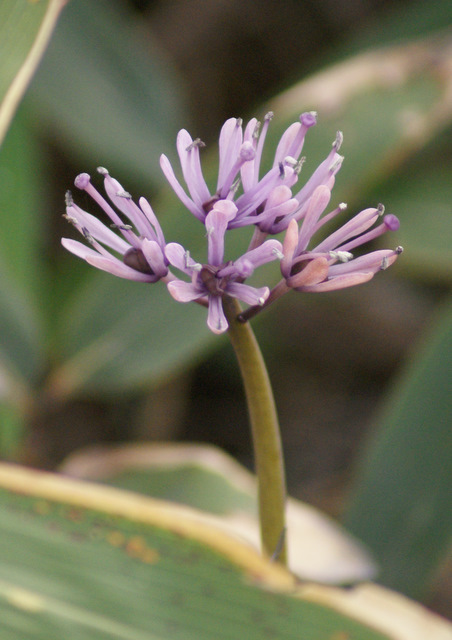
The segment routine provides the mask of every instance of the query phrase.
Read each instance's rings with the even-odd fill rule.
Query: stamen
[[[338,205],[338,209],[341,211],[345,211],[346,210],[348,205],[346,205],[348,204],[343,202]]]
[[[378,215],[381,216],[384,214],[385,210],[385,206],[381,203],[380,202],[377,206]]]
[[[386,256],[381,260],[380,270],[385,270],[387,269],[389,265],[388,263],[388,259]]]
[[[203,265],[199,263],[189,264],[190,258],[190,252],[186,249],[184,256],[185,264],[185,268],[188,269],[192,269],[195,271],[201,271]]]
[[[329,170],[330,172],[334,172],[335,171],[338,166],[339,168],[344,160],[344,156],[338,156],[332,164],[330,165]]]
[[[114,229],[123,230],[132,230],[133,228],[133,226],[129,224],[118,224],[112,223],[111,225],[110,223],[110,228]]]
[[[116,193],[117,196],[123,198],[132,200],[132,195],[128,192],[124,190],[121,190]]]
[[[306,157],[304,156],[302,157],[301,157],[297,163],[293,168],[295,173],[297,174],[301,173],[302,168],[306,160]]]
[[[291,156],[286,156],[284,159],[284,164],[291,167],[291,168],[295,168],[298,165],[299,161]]]
[[[252,136],[253,139],[256,140],[260,137],[259,136],[261,128],[261,122],[259,121],[258,120],[253,131]]]
[[[75,226],[79,223],[78,222],[77,219],[71,216],[66,213],[67,214],[63,214],[63,216],[66,220],[66,221]]]
[[[265,302],[266,299],[262,297],[261,296],[258,300],[258,302],[259,306],[263,306]]]
[[[275,248],[272,250],[272,254],[276,256],[276,258],[280,260],[280,261],[284,259],[284,254],[277,248]]]
[[[82,227],[81,231],[84,237],[90,244],[94,244],[95,243],[95,239],[94,238],[86,227]]]
[[[401,255],[402,254],[404,250],[402,246],[398,246],[397,248],[396,246],[395,252],[397,255]]]
[[[279,162],[278,164],[280,173],[280,177],[283,178],[285,177],[285,173],[284,166],[282,162]]]
[[[102,175],[106,176],[110,174],[109,173],[107,169],[103,167],[99,166],[98,168],[97,166],[97,172]]]
[[[241,118],[237,118],[236,121],[236,127],[238,128],[242,127],[243,121],[243,119]]]
[[[264,120],[267,121],[271,121],[273,119],[274,115],[275,114],[271,111],[268,111],[264,117]]]
[[[336,251],[333,250],[328,252],[330,257],[334,259],[336,259],[343,263],[347,262],[352,259],[353,259],[353,254],[349,252],[340,250]]]
[[[206,146],[204,142],[199,138],[197,138],[192,141],[192,142],[186,149],[187,152],[189,152],[196,148],[202,148]]]
[[[241,181],[240,177],[238,177],[235,182],[231,185],[230,192],[233,196],[237,191],[241,183]]]
[[[67,207],[69,207],[73,205],[73,201],[72,192],[68,190],[65,195],[65,203]]]
[[[337,131],[336,136],[336,138],[332,146],[336,148],[336,150],[337,152],[340,148],[343,142],[343,134],[341,131]]]

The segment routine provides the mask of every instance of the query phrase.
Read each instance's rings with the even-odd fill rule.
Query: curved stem
[[[236,354],[244,384],[251,426],[255,460],[255,465],[258,482],[258,497],[262,547],[263,552],[269,556],[278,555],[279,562],[286,563],[286,552],[284,540],[285,532],[285,506],[286,498],[285,475],[279,424],[272,389],[264,361],[260,349],[250,325],[239,322],[236,317],[242,312],[239,303],[234,299],[225,297],[223,301],[224,311],[229,324],[228,334]]]

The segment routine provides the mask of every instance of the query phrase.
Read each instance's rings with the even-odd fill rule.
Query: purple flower
[[[73,224],[91,246],[87,247],[82,243],[71,239],[63,238],[62,243],[64,247],[93,266],[117,276],[132,280],[152,283],[166,277],[168,273],[168,262],[164,254],[165,242],[161,228],[149,203],[142,197],[139,201],[139,206],[134,203],[131,197],[115,179],[111,178],[106,169],[97,169],[104,177],[104,188],[112,204],[129,220],[125,224],[117,212],[99,192],[91,185],[89,174],[83,173],[75,179],[75,186],[87,192],[100,206],[112,222],[110,229],[95,217],[84,211],[72,201],[72,195],[68,191],[66,199],[66,219]],[[120,231],[122,237],[116,233],[112,229]]]
[[[265,241],[259,247],[249,251],[234,262],[223,262],[224,254],[224,236],[229,224],[237,214],[237,208],[232,201],[222,200],[215,203],[205,218],[208,242],[208,264],[201,264],[194,261],[187,250],[178,243],[169,243],[166,247],[165,254],[171,264],[191,278],[191,282],[175,279],[168,282],[168,289],[173,298],[180,302],[198,301],[207,299],[208,309],[208,325],[212,332],[219,334],[227,330],[228,324],[222,308],[222,297],[226,295],[237,298],[249,305],[263,305],[269,294],[269,287],[255,288],[242,282],[254,272],[255,268],[275,259],[282,258],[281,243],[276,240]]]
[[[284,257],[281,263],[281,271],[287,287],[306,292],[324,292],[349,287],[368,281],[380,270],[384,270],[394,262],[402,251],[400,247],[394,250],[379,250],[354,258],[351,250],[372,240],[388,231],[396,231],[399,227],[399,222],[396,216],[390,214],[383,217],[384,207],[364,209],[336,231],[329,235],[312,249],[307,249],[314,234],[325,224],[346,208],[341,205],[321,218],[330,200],[331,192],[327,186],[323,185],[316,188],[311,198],[305,215],[299,229],[296,220],[291,220],[284,239],[283,250]],[[373,225],[382,217],[382,222],[377,226]]]
[[[288,291],[319,292],[349,287],[370,280],[377,271],[387,269],[396,259],[403,249],[373,251],[355,258],[351,252],[389,230],[398,230],[399,220],[391,214],[383,217],[384,207],[365,209],[317,244],[313,243],[313,237],[345,208],[343,204],[325,214],[337,174],[344,158],[338,154],[342,141],[342,134],[338,133],[329,153],[300,190],[295,189],[304,160],[300,156],[307,131],[316,124],[316,113],[306,112],[283,133],[277,146],[272,166],[261,176],[261,157],[272,114],[267,114],[262,125],[253,117],[244,128],[240,119],[230,118],[222,127],[219,140],[219,169],[215,192],[210,191],[203,176],[199,150],[205,145],[198,139],[193,140],[187,131],[181,129],[177,138],[177,149],[187,191],[179,182],[167,157],[161,155],[161,167],[172,188],[191,213],[203,223],[207,235],[208,255],[206,264],[197,263],[184,247],[174,242],[166,244],[162,231],[149,203],[142,197],[136,205],[120,184],[100,168],[109,202],[91,185],[89,174],[82,173],[75,180],[75,185],[91,196],[111,220],[110,228],[76,205],[68,193],[66,217],[84,237],[90,246],[65,238],[61,241],[67,249],[96,267],[123,278],[151,283],[164,280],[172,297],[181,302],[197,302],[208,307],[208,326],[215,333],[222,333],[229,327],[222,307],[224,296],[235,297],[250,307],[239,316],[244,321]],[[251,225],[254,230],[246,253],[234,261],[224,260],[225,231]],[[276,259],[280,260],[283,279],[271,290],[266,286],[257,288],[245,283],[257,267]],[[176,278],[170,270],[170,265],[188,276],[188,280]],[[286,231],[283,244],[266,236]]]
[[[233,201],[237,208],[237,213],[228,223],[228,229],[255,224],[263,233],[277,233],[287,228],[291,218],[302,219],[313,191],[318,185],[325,184],[332,187],[335,175],[340,167],[343,158],[337,154],[343,136],[338,134],[332,151],[300,191],[293,197],[291,188],[296,184],[303,161],[299,159],[308,129],[316,124],[316,114],[312,112],[302,113],[300,121],[290,125],[283,135],[277,147],[272,166],[263,176],[259,177],[262,152],[269,124],[273,115],[270,111],[265,117],[263,126],[253,117],[243,131],[241,119],[232,118],[226,121],[221,130],[219,141],[219,166],[216,190],[211,194],[203,176],[200,160],[200,149],[205,145],[198,139],[193,140],[186,130],[180,130],[177,140],[177,149],[184,179],[188,193],[179,182],[167,157],[161,155],[161,167],[172,188],[189,211],[202,222],[217,201]]]

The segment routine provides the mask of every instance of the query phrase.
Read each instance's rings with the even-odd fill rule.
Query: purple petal
[[[143,196],[139,200],[139,204],[141,209],[154,229],[156,234],[157,240],[162,248],[165,246],[165,241],[163,233],[160,225],[157,218],[154,213],[150,204]]]
[[[193,141],[190,135],[186,130],[182,129],[178,134],[177,139],[177,148],[184,179],[193,200],[200,208],[204,203],[210,199],[210,193],[204,180],[202,172],[200,160],[199,145],[197,141]]]
[[[191,276],[193,272],[193,268],[198,264],[189,256],[189,254],[183,246],[177,243],[168,243],[165,248],[165,255],[170,264],[186,274]]]
[[[321,252],[331,251],[344,243],[348,239],[359,235],[371,227],[379,217],[379,210],[374,208],[370,208],[360,212],[335,232],[328,237],[314,249],[314,251]],[[346,246],[350,248],[351,244]],[[341,247],[345,250],[350,250],[345,248]]]
[[[283,257],[281,264],[281,272],[283,276],[287,278],[289,276],[296,249],[298,245],[298,225],[296,220],[292,219],[289,224],[285,235],[282,249]]]
[[[234,203],[228,200],[221,200],[216,202],[213,209],[206,215],[205,223],[208,239],[208,260],[210,265],[217,266],[222,264],[224,253],[224,236],[230,222],[236,215],[237,209]]]
[[[144,239],[141,244],[141,249],[145,258],[155,275],[161,278],[165,277],[168,272],[168,268],[164,258],[164,255],[159,244],[155,241]]]
[[[222,298],[215,296],[209,296],[208,313],[207,325],[213,333],[218,334],[224,333],[228,328],[228,324],[223,310],[222,303]]]
[[[253,161],[247,162],[241,167],[240,171],[243,190],[246,191],[257,183],[260,160],[260,156],[258,157],[256,153]],[[257,118],[252,118],[248,123],[245,129],[243,140],[251,143],[256,151],[256,145],[255,132],[257,131],[258,123]]]
[[[268,297],[270,292],[268,287],[257,288],[241,283],[229,282],[226,288],[228,295],[236,298],[251,306],[262,305]]]
[[[309,201],[308,207],[300,230],[298,249],[299,252],[304,251],[307,247],[320,217],[328,205],[331,197],[331,191],[325,185],[319,185],[314,191]]]
[[[145,237],[154,238],[155,234],[153,229],[145,215],[133,201],[131,196],[127,193],[119,182],[108,174],[104,174],[104,187],[107,194],[112,203],[130,220],[140,234]]]
[[[167,283],[167,287],[169,292],[174,299],[179,302],[186,303],[196,300],[202,297],[206,293],[202,290],[201,290],[192,283],[187,282],[179,280],[173,280]]]
[[[205,213],[200,205],[195,204],[189,197],[177,179],[172,168],[171,164],[166,156],[163,153],[160,158],[160,166],[165,176],[173,190],[186,208],[196,217],[203,222],[205,217]]]
[[[380,270],[387,268],[395,262],[398,256],[397,252],[390,250],[378,250],[359,257],[349,261],[349,262],[331,265],[329,273],[331,277],[336,277],[339,275],[356,272],[370,272],[375,273]]]
[[[319,257],[308,261],[302,270],[294,275],[287,278],[286,281],[287,286],[298,289],[300,287],[316,285],[326,280],[329,273],[329,267],[327,259],[324,257]]]
[[[368,281],[374,277],[374,273],[370,272],[358,273],[360,272],[339,276],[312,286],[303,286],[296,289],[297,291],[310,292],[326,292],[351,287]]]
[[[87,256],[86,261],[93,266],[99,269],[107,272],[118,277],[130,280],[144,282],[155,282],[155,276],[153,275],[143,273],[129,267],[113,257],[109,258],[97,255],[93,256]]]
[[[83,229],[87,230],[91,236],[100,242],[121,254],[123,254],[130,248],[130,244],[129,244],[101,222],[98,218],[84,211],[74,204],[73,206],[67,207],[67,214],[70,218],[74,218],[77,222],[80,228],[78,230],[83,233]]]
[[[220,133],[219,142],[219,167],[217,187],[217,191],[222,190],[226,179],[238,157],[243,138],[241,121],[235,118],[230,118],[223,125]]]
[[[71,239],[66,238],[62,238],[61,243],[64,247],[66,249],[75,255],[85,260],[89,257],[94,256],[99,256],[98,252],[88,247],[84,244],[78,241]]]

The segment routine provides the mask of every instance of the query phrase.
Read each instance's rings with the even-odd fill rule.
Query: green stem
[[[254,450],[256,472],[258,480],[258,495],[262,548],[266,555],[271,556],[277,552],[279,561],[286,564],[286,550],[284,542],[285,528],[285,510],[286,494],[284,464],[278,419],[270,381],[260,349],[250,325],[236,320],[241,311],[240,304],[234,299],[224,297],[223,302],[224,309],[229,325],[228,334],[236,354],[244,384],[251,426]],[[281,540],[283,543],[280,552]]]

